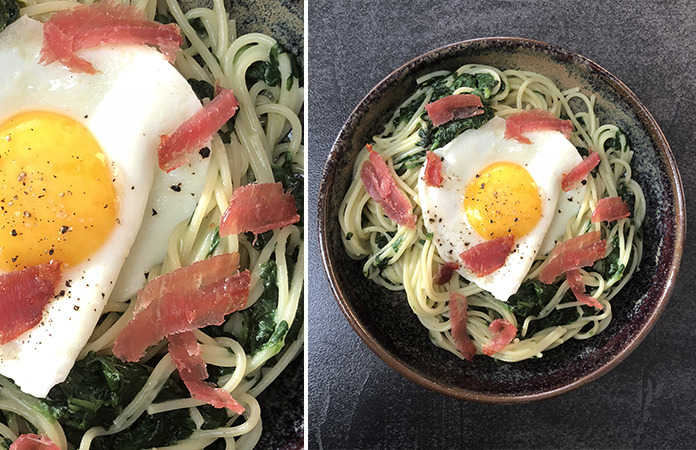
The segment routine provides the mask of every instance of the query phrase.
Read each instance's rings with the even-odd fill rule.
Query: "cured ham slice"
[[[386,215],[398,224],[412,229],[415,228],[416,216],[411,212],[412,208],[405,194],[399,190],[397,185],[391,174],[387,165],[379,153],[373,151],[371,145],[367,144],[369,155],[369,159],[363,163],[360,173],[361,179],[368,193],[382,208]]]
[[[521,143],[528,144],[532,142],[522,134],[524,133],[534,131],[556,130],[562,132],[567,139],[573,132],[573,126],[571,120],[562,120],[557,118],[549,111],[537,109],[519,112],[508,117],[506,121],[506,130],[504,136],[505,139],[514,139]]]
[[[433,187],[441,187],[442,181],[443,180],[441,170],[442,172],[442,162],[440,158],[433,151],[427,151],[426,162],[424,173],[425,179],[425,185]]]
[[[454,342],[457,348],[468,361],[473,361],[473,357],[476,353],[476,349],[467,332],[467,300],[465,296],[452,292],[449,296],[449,302],[451,329],[451,334]]]
[[[9,450],[61,450],[59,446],[51,441],[46,435],[26,434],[22,434],[10,445]]]
[[[240,187],[234,191],[229,206],[222,217],[219,232],[220,236],[234,235],[243,232],[250,232],[257,234],[290,225],[300,220],[294,198],[291,193],[284,193],[282,183],[263,183],[246,185]]]
[[[188,293],[233,274],[239,269],[239,253],[224,254],[200,261],[164,275],[157,277],[147,284],[138,294],[133,314],[136,315],[147,307],[156,299],[172,293]]]
[[[187,163],[191,155],[207,145],[212,135],[220,129],[237,111],[239,104],[231,89],[221,89],[215,98],[183,123],[173,134],[159,136],[161,141],[158,150],[158,162],[160,169],[169,172]]]
[[[517,329],[512,324],[506,320],[500,319],[495,319],[489,326],[489,330],[494,334],[490,341],[483,345],[482,352],[486,355],[490,356],[502,350],[513,340],[517,333]]]
[[[459,265],[454,262],[447,262],[440,266],[432,282],[436,285],[443,285],[450,281],[452,276],[457,269],[458,271]]]
[[[514,236],[510,235],[505,237],[494,239],[477,245],[461,253],[459,256],[464,266],[473,272],[476,276],[480,277],[491,274],[503,266],[508,256],[511,252],[514,246]]]
[[[58,260],[27,268],[22,270],[0,275],[0,344],[4,344],[13,340],[37,326],[41,321],[44,309],[53,297],[57,286],[61,279],[61,264]]]
[[[606,250],[606,240],[600,240],[601,233],[598,231],[588,233],[558,244],[551,252],[548,265],[541,271],[539,279],[544,283],[549,284],[553,282],[557,276],[570,270],[577,269],[591,265],[596,261],[604,257]]]
[[[586,295],[585,290],[585,286],[582,280],[582,276],[579,269],[573,269],[566,272],[567,280],[572,291],[578,301],[586,305],[600,309],[604,307],[593,297]]]
[[[224,316],[245,307],[248,297],[250,275],[247,270],[211,283],[191,292],[170,292],[153,300],[130,321],[116,339],[113,349],[113,354],[123,361],[137,361],[143,357],[147,348],[169,335],[199,328],[210,325],[219,325],[224,322]]]
[[[452,120],[472,117],[483,113],[482,107],[483,107],[480,97],[474,94],[460,94],[447,96],[426,105],[426,109],[429,117],[435,128]]]
[[[599,154],[591,150],[587,158],[583,159],[583,161],[572,169],[568,174],[563,174],[561,188],[566,192],[572,189],[580,182],[586,179],[590,172],[598,165],[601,160]]]
[[[607,197],[599,200],[591,218],[591,223],[596,223],[604,221],[610,222],[631,216],[628,206],[621,197]]]
[[[178,26],[174,24],[165,25],[147,20],[142,11],[134,6],[106,0],[87,6],[81,5],[54,13],[43,27],[44,40],[41,52],[41,62],[47,65],[57,60],[72,71],[93,74],[97,72],[90,63],[76,55],[77,51],[105,44],[149,45],[156,46],[169,62],[173,63],[182,40]]]
[[[226,407],[240,415],[244,412],[244,408],[232,397],[230,393],[204,380],[208,378],[206,364],[200,356],[201,348],[193,332],[189,331],[168,336],[168,346],[171,358],[177,367],[182,380],[189,390],[192,398],[203,401],[217,408]]]

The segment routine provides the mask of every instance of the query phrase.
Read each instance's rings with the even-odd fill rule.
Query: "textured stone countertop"
[[[308,358],[309,372],[308,441],[310,449],[562,448],[696,448],[696,300],[696,257],[693,239],[687,234],[680,274],[672,297],[658,323],[640,346],[624,361],[606,375],[580,389],[554,399],[523,405],[495,406],[468,403],[439,395],[408,381],[381,361],[358,337],[340,311],[332,295],[321,262],[316,233],[317,195],[324,163],[342,124],[363,96],[387,74],[409,60],[432,49],[468,39],[493,36],[517,36],[549,42],[588,57],[617,76],[642,100],[665,134],[679,165],[687,201],[687,217],[696,217],[690,202],[695,193],[696,142],[696,72],[693,67],[696,50],[696,9],[690,1],[626,1],[596,2],[524,0],[520,1],[357,1],[309,0],[308,4],[309,190],[308,206],[309,282],[308,306],[309,324]]]

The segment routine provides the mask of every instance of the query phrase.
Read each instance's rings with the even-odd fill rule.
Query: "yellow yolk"
[[[9,272],[56,259],[71,266],[85,260],[106,241],[117,221],[118,205],[117,195],[104,153],[90,132],[78,122],[63,115],[50,112],[29,112],[15,116],[0,126],[0,244],[0,271]]]
[[[518,238],[530,232],[540,220],[542,207],[538,189],[534,180],[527,170],[517,164],[505,162],[491,164],[479,173],[466,189],[463,203],[466,216],[470,224],[484,239],[489,240],[504,237],[511,234]]]

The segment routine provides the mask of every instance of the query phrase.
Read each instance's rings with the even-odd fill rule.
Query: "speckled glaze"
[[[656,122],[632,92],[609,72],[584,57],[545,43],[520,38],[489,38],[463,42],[430,52],[400,67],[381,82],[362,100],[345,123],[328,158],[319,192],[319,237],[324,265],[340,308],[358,334],[377,355],[393,368],[411,380],[436,392],[471,401],[491,403],[517,403],[551,397],[576,389],[606,373],[635,349],[657,321],[671,294],[680,264],[685,233],[685,206],[681,181],[671,150]],[[638,272],[620,294],[612,300],[613,321],[603,333],[584,341],[572,340],[555,349],[545,352],[543,358],[508,364],[478,355],[472,364],[432,345],[427,332],[410,308],[403,292],[390,292],[362,277],[362,261],[352,261],[343,250],[337,216],[340,204],[350,183],[354,161],[359,151],[381,128],[394,109],[413,91],[418,77],[434,70],[445,69],[453,70],[466,63],[488,64],[503,69],[513,68],[541,73],[554,80],[561,89],[579,86],[582,92],[596,96],[596,112],[601,121],[617,124],[629,137],[634,151],[633,176],[645,190],[648,214],[643,225],[644,255]]]

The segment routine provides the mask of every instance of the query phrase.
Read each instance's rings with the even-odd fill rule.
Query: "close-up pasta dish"
[[[646,212],[643,192],[631,175],[632,150],[626,135],[617,126],[597,118],[593,94],[574,87],[562,90],[543,74],[471,64],[451,71],[436,71],[418,79],[415,91],[396,109],[382,131],[360,152],[354,165],[352,182],[341,204],[339,218],[345,250],[352,259],[364,260],[363,275],[388,290],[405,291],[410,307],[426,329],[433,344],[471,362],[480,353],[509,363],[537,357],[571,339],[586,340],[606,329],[612,319],[612,300],[635,273],[642,257],[642,222]]]
[[[183,12],[177,0],[110,1],[29,0],[16,6],[2,1],[4,26],[0,34],[0,177],[3,184],[0,261],[0,448],[109,449],[254,449],[264,431],[258,397],[304,349],[304,158],[302,112],[305,94],[296,57],[270,36],[258,33],[239,35],[221,0]]]

